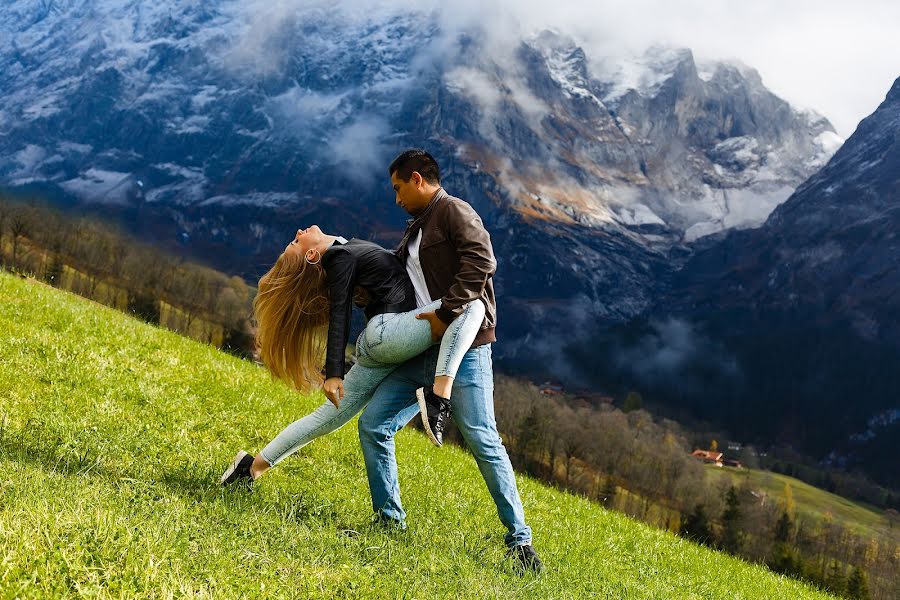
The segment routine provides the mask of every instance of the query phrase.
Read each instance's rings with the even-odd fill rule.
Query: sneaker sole
[[[425,431],[433,444],[437,447],[441,447],[442,445],[437,439],[429,425],[427,414],[427,407],[424,392],[424,388],[420,388],[416,390],[416,396],[420,409],[420,414]]]
[[[242,450],[237,453],[231,465],[225,472],[220,479],[219,485],[225,485],[226,482],[231,476],[237,468],[244,456],[249,455],[244,451]]]

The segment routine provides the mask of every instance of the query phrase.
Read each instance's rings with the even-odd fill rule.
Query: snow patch
[[[671,78],[680,64],[692,56],[690,50],[664,47],[652,47],[641,56],[621,57],[600,62],[597,67],[601,78],[610,82],[611,87],[602,100],[607,103],[613,103],[632,90],[645,97],[654,97],[663,84]]]
[[[248,206],[274,208],[289,206],[297,202],[299,197],[297,193],[259,192],[239,195],[235,194],[219,195],[208,198],[199,203],[200,206],[210,206],[214,205],[234,207],[235,206]]]
[[[175,119],[167,125],[177,133],[183,134],[202,133],[209,124],[211,120],[209,117],[200,115],[196,115],[183,119]]]
[[[93,146],[90,145],[77,143],[69,141],[62,141],[57,144],[57,148],[61,151],[66,152],[72,152],[80,154],[90,154],[93,150]]]
[[[60,183],[61,187],[83,199],[91,201],[120,203],[127,201],[127,194],[130,189],[131,174],[92,168],[86,171],[76,178]]]
[[[56,104],[60,99],[59,95],[55,94],[50,94],[38,99],[32,104],[24,108],[22,112],[24,117],[29,120],[33,120],[41,118],[45,118],[61,112],[61,108]]]
[[[217,98],[217,93],[219,89],[215,86],[206,85],[202,87],[191,99],[192,108],[195,110],[203,109]]]
[[[19,167],[18,174],[33,174],[36,169],[40,166],[47,157],[47,153],[45,149],[37,145],[29,144],[21,150],[13,155],[13,159]]]
[[[628,206],[618,207],[614,209],[617,217],[621,224],[634,226],[641,225],[654,224],[665,225],[665,222],[647,206],[643,204],[637,204]]]

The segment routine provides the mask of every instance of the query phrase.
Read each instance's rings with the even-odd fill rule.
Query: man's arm
[[[460,265],[453,284],[441,300],[441,307],[436,310],[437,317],[447,325],[462,313],[462,306],[470,302],[480,299],[488,280],[496,271],[496,263],[489,235],[477,213],[468,204],[458,201],[448,202],[446,223],[448,236],[456,250]]]

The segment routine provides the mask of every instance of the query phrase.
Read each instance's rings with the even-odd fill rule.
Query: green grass
[[[766,493],[768,498],[778,503],[784,503],[785,483],[790,485],[797,515],[811,520],[817,524],[829,518],[863,537],[870,538],[880,537],[893,538],[896,544],[900,525],[897,519],[882,511],[874,510],[848,499],[831,493],[788,476],[766,471],[747,469],[719,468],[708,465],[707,472],[711,478],[730,478],[734,485],[746,484],[752,489]]]
[[[221,490],[215,480],[238,448],[258,449],[287,423],[316,406],[320,398],[299,396],[271,379],[261,368],[180,336],[131,319],[111,309],[31,281],[0,273],[0,473],[0,598],[64,596],[127,597],[140,596],[372,598],[803,598],[826,597],[808,586],[678,538],[520,476],[523,502],[547,571],[541,576],[517,577],[504,555],[501,525],[472,458],[459,448],[436,449],[417,431],[405,430],[398,437],[399,468],[410,529],[395,533],[372,526],[370,502],[355,427],[350,426],[305,448],[261,480],[254,490]]]

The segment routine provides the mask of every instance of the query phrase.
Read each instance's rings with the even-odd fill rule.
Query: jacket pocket
[[[427,237],[423,235],[419,250],[421,250],[435,246],[442,243],[450,243],[443,232],[439,230],[429,233]]]

